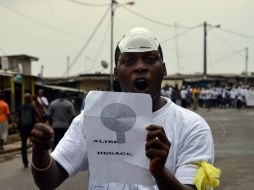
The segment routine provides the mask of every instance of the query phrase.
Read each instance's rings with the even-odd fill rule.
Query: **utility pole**
[[[176,21],[174,26],[175,30],[175,34],[176,38],[175,39],[176,51],[177,65],[177,73],[181,74],[180,73],[180,58],[178,46],[177,31],[177,24]]]
[[[130,5],[134,5],[135,3],[134,1],[130,1],[122,4],[119,4],[116,0],[112,0],[111,3],[111,39],[110,56],[110,90],[113,91],[113,64],[114,66],[113,61],[114,63],[113,56],[113,47],[114,49],[113,45],[114,39],[113,40],[114,34],[114,19],[115,9],[117,8],[116,6]]]
[[[248,47],[246,47],[245,50],[246,54],[245,55],[245,84],[247,84],[248,76]]]
[[[203,60],[203,65],[204,63],[203,67],[204,71],[203,69],[203,75],[205,79],[207,75],[207,24],[208,23],[204,22],[204,52],[203,57],[204,55]]]
[[[204,50],[203,55],[204,56],[203,59],[204,59],[203,62],[204,66],[203,66],[204,68],[203,75],[205,79],[207,76],[207,26],[215,28],[219,28],[222,26],[220,25],[215,25],[207,24],[207,22],[204,22],[203,27],[204,25],[204,47],[203,52]]]
[[[69,74],[70,66],[70,56],[67,56],[67,78],[69,78]]]
[[[111,47],[110,52],[110,90],[113,91],[113,44],[114,28],[114,14],[115,4],[118,3],[114,0],[112,0],[111,3],[111,45],[110,49]]]

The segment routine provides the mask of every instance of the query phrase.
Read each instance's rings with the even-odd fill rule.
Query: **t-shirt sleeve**
[[[46,97],[42,97],[41,99],[44,105],[47,106],[49,105],[48,101]]]
[[[51,154],[52,157],[66,170],[70,177],[71,176],[75,175],[78,171],[86,171],[88,168],[88,162],[86,144],[84,133],[84,130],[82,125],[83,123],[83,117],[79,114],[73,121],[71,125],[57,146]]]
[[[198,167],[196,164],[200,163],[201,161],[205,161],[209,163],[213,164],[214,158],[214,148],[212,136],[211,131],[208,125],[203,119],[199,119],[199,120],[192,123],[193,127],[193,128],[184,135],[180,142],[181,144],[180,145],[177,162],[177,167],[176,171],[175,176],[181,183],[186,184],[194,184],[194,180],[197,170],[198,172]]]

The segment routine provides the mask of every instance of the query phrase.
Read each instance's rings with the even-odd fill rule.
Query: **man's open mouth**
[[[140,78],[136,80],[135,83],[135,88],[140,91],[143,91],[149,87],[149,85],[147,79],[143,78]]]

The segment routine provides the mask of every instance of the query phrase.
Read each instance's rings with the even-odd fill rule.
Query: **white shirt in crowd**
[[[49,105],[47,98],[43,96],[41,97],[38,96],[37,98],[38,102],[42,105],[47,106]]]

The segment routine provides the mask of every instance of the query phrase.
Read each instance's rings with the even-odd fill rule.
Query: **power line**
[[[124,6],[123,7],[123,8],[135,15],[140,17],[151,22],[164,26],[172,28],[176,27],[172,24],[164,23],[159,21],[143,15],[128,8]],[[178,24],[178,28],[191,28],[194,26],[188,27],[190,26],[179,26]]]
[[[160,42],[162,44],[176,38],[177,37],[178,37],[193,30],[194,29],[198,28],[203,25],[201,24],[198,25],[193,27],[188,29],[189,30],[186,30],[171,37]]]
[[[213,31],[213,33],[214,33],[216,38],[222,42],[232,50],[234,51],[238,51],[234,48],[230,45],[230,44],[220,37],[219,37],[217,33]]]
[[[252,36],[237,32],[232,31],[227,29],[222,28],[218,28],[221,30],[225,32],[240,36],[245,38],[254,39],[254,37]]]
[[[176,52],[177,66],[177,73],[181,73],[178,71],[180,71],[179,67],[180,69],[180,56],[178,46],[178,40],[176,36],[175,41]],[[177,24],[175,21],[175,35],[177,35]]]
[[[81,5],[95,7],[103,7],[101,6],[105,7],[103,6],[109,6],[110,4],[109,3],[105,4],[95,4],[82,2],[74,0],[68,0],[70,1]]]
[[[178,52],[182,55],[189,56],[203,56],[203,54],[201,53],[192,52],[188,51],[180,51]],[[230,54],[237,52],[234,50],[234,51],[219,53],[208,53],[208,56],[226,56]],[[177,51],[176,48],[170,48],[170,51],[175,52]]]
[[[241,50],[236,50],[235,48],[234,48],[227,42],[219,36],[218,35],[217,33],[213,31],[213,33],[214,33],[216,38],[218,39],[222,42],[232,50],[233,50],[231,57],[232,56],[236,54],[239,54],[239,51],[241,52],[241,51],[245,50],[245,48]],[[245,57],[244,55],[238,55],[241,56],[242,58],[246,58]],[[226,58],[227,60],[228,55]]]
[[[0,47],[0,51],[5,55],[7,55],[3,48]]]
[[[110,6],[105,12],[102,17],[101,19],[92,32],[91,35],[85,43],[81,48],[77,55],[76,56],[71,63],[69,67],[70,70],[75,64],[85,49],[93,37],[94,36],[101,25],[110,9]],[[64,77],[68,71],[69,70],[66,70],[63,75]]]
[[[79,38],[80,40],[81,37],[69,32],[64,31],[60,29],[48,24],[36,19],[21,12],[2,3],[0,3],[0,6],[4,7],[13,12],[33,22],[34,23],[38,24],[47,28],[54,31],[70,36],[77,38]]]
[[[110,24],[108,21],[108,24],[106,28],[105,33],[104,33],[102,41],[100,46],[95,57],[92,62],[93,62],[93,65],[89,68],[87,72],[89,72],[93,69],[94,69],[95,64],[98,59],[103,46],[107,35],[109,28]]]
[[[215,61],[216,62],[212,64],[217,64],[230,58],[233,56],[234,56],[242,52],[244,49],[239,49],[241,50],[236,51],[229,55]]]

